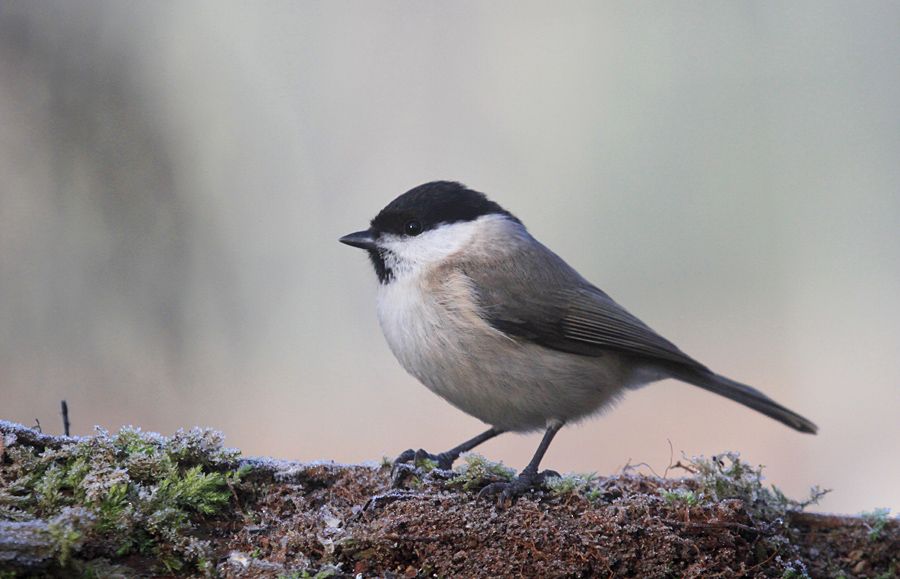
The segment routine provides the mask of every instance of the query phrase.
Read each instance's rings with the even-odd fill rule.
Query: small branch
[[[19,444],[43,448],[51,448],[56,449],[60,448],[66,444],[78,442],[81,438],[77,437],[47,435],[21,425],[6,421],[0,420],[0,434],[4,439],[4,446],[7,447]]]

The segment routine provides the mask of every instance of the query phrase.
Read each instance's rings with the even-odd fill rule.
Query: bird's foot
[[[526,468],[514,480],[507,482],[497,482],[489,484],[480,491],[477,497],[477,500],[494,495],[498,495],[497,504],[499,506],[505,505],[509,500],[511,505],[520,497],[535,489],[545,484],[546,479],[560,476],[557,472],[550,470],[546,470],[539,473],[533,472]]]
[[[423,466],[429,466],[426,461],[431,461],[435,465],[432,467],[440,470],[451,470],[453,462],[458,457],[446,452],[435,455],[427,452],[422,449],[417,450],[409,449],[400,454],[394,461],[394,466],[401,464],[411,464],[416,467]]]
[[[400,454],[394,461],[391,470],[392,487],[397,488],[403,488],[410,477],[421,477],[423,472],[430,472],[433,476],[435,471],[447,471],[445,477],[451,476],[452,464],[456,458],[453,454],[445,452],[436,455],[429,453],[422,449],[417,450],[409,449]]]

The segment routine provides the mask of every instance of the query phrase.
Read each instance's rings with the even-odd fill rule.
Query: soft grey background
[[[801,498],[812,483],[834,489],[819,509],[848,513],[900,505],[900,64],[900,5],[894,2],[851,3],[489,2],[3,2],[0,14],[0,417],[59,432],[58,399],[68,399],[75,434],[130,424],[166,434],[197,425],[219,428],[246,454],[305,460],[368,461],[414,446],[440,452],[481,431],[482,424],[450,407],[404,374],[382,340],[373,308],[375,280],[364,253],[336,243],[339,236],[359,229],[393,197],[427,180],[452,178],[487,193],[521,218],[536,236],[655,329],[721,373],[756,386],[820,424],[820,436],[804,436],[732,403],[680,383],[661,383],[632,394],[612,412],[561,433],[544,462],[551,469],[615,474],[627,463],[645,462],[660,474],[674,458],[732,450],[766,469],[768,480]],[[482,447],[481,452],[521,469],[538,443],[538,436],[507,435]]]

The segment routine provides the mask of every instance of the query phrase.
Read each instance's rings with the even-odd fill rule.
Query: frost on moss
[[[773,486],[769,488],[763,484],[762,466],[755,467],[741,460],[738,452],[726,452],[707,459],[702,456],[690,459],[687,465],[680,465],[691,472],[697,487],[698,496],[694,497],[697,501],[710,501],[717,502],[728,499],[741,499],[748,509],[757,513],[764,518],[771,519],[784,516],[788,510],[800,510],[816,502],[829,491],[812,486],[809,499],[802,502],[788,498],[781,490]]]
[[[562,495],[572,493],[576,493],[584,496],[590,500],[595,500],[597,496],[597,473],[580,474],[568,473],[547,478],[545,482],[546,487],[554,494]]]
[[[72,552],[90,543],[104,546],[100,556],[120,556],[134,553],[156,555],[170,571],[188,565],[201,570],[210,567],[211,546],[207,542],[191,536],[189,532],[194,521],[217,514],[230,504],[233,494],[232,488],[244,472],[234,470],[239,452],[225,447],[221,433],[208,429],[194,429],[188,432],[178,431],[170,438],[127,426],[114,436],[102,430],[96,435],[54,448],[37,449],[20,445],[4,448],[10,463],[5,472],[14,479],[0,493],[0,520],[45,523],[56,545],[55,553],[61,566],[66,564]]]
[[[516,474],[515,469],[506,466],[501,462],[497,463],[489,461],[482,455],[474,453],[470,453],[463,456],[464,463],[455,469],[456,476],[449,481],[449,485],[459,485],[468,490],[479,489],[493,482],[508,481],[512,480]]]

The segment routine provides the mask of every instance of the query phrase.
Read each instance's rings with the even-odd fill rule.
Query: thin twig
[[[670,447],[670,458],[669,463],[664,472],[663,478],[667,478],[667,473],[668,475],[669,470],[673,468],[674,449],[670,439],[666,439]]]
[[[67,401],[63,398],[61,401],[61,412],[63,421],[64,433],[65,436],[70,436],[70,424],[69,420],[68,411]]]

